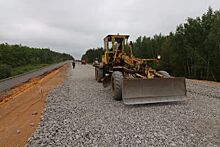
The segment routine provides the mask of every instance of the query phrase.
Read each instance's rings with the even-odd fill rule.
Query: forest
[[[73,60],[74,59],[71,55],[63,53],[59,53],[51,50],[47,48],[46,49],[42,48],[43,49],[37,48],[33,48],[25,46],[19,45],[10,45],[6,43],[2,43],[4,44],[0,44],[0,79],[2,79],[17,75],[26,72],[37,69],[44,66],[51,64],[57,63],[63,61],[69,60]]]
[[[165,35],[159,34],[152,37],[143,36],[139,36],[133,43],[133,52],[135,57],[144,58],[154,58],[158,56],[156,55],[161,55],[161,60],[158,66],[159,69],[165,70],[174,76],[182,76],[193,79],[199,79],[216,81],[220,81],[220,10],[213,11],[210,7],[207,12],[202,15],[202,16],[194,18],[187,18],[185,23],[178,25],[175,31],[168,34],[170,35]],[[89,63],[93,62],[97,58],[101,59],[102,48],[95,49],[90,49],[81,57]]]

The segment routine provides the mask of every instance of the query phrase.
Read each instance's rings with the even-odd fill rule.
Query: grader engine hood
[[[128,79],[123,79],[122,84],[122,98],[125,104],[136,104],[155,103],[166,102],[181,101],[185,99],[186,97],[186,89],[185,78],[179,77],[177,78],[165,78],[145,79],[140,79],[136,78]]]

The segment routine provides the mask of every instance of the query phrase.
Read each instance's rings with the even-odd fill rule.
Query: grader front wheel
[[[170,78],[171,77],[169,73],[165,71],[159,71],[157,72],[165,77],[163,78]]]
[[[122,100],[122,86],[123,74],[119,71],[114,71],[112,75],[111,81],[112,85],[112,95],[115,100]]]

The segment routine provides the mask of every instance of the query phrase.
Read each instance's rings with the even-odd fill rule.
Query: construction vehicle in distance
[[[85,60],[81,60],[81,64],[86,64],[86,61]]]
[[[104,39],[104,55],[102,55],[101,62],[95,61],[95,78],[97,82],[102,82],[104,87],[111,85],[112,95],[115,100],[123,100],[125,104],[136,104],[153,103],[164,102],[181,101],[186,98],[186,86],[184,77],[172,77],[165,71],[158,71],[154,69],[150,66],[150,63],[155,62],[159,62],[160,57],[153,59],[142,59],[133,57],[132,48],[132,42],[128,43],[129,35],[107,35]],[[129,46],[129,51],[125,51],[125,48]]]

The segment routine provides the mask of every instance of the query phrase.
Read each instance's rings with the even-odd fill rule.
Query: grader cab
[[[172,77],[165,71],[160,70],[158,71],[154,69],[150,66],[150,63],[155,62],[159,62],[160,57],[153,59],[146,59],[134,58],[132,50],[132,42],[128,43],[129,35],[118,35],[107,35],[104,39],[104,52],[101,63],[96,61],[95,68],[95,78],[98,82],[102,82],[104,87],[111,86],[112,95],[115,100],[123,100],[125,104],[135,104],[154,103],[163,102],[180,101],[185,99],[186,95],[186,89],[185,78],[181,77]]]

